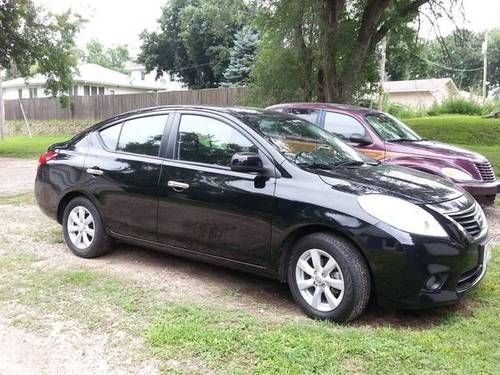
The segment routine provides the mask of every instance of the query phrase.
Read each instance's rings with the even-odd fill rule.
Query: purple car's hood
[[[428,157],[440,158],[461,159],[466,159],[473,162],[483,162],[487,160],[481,155],[469,150],[436,141],[421,141],[419,142],[386,142],[386,151],[390,153],[391,152]]]

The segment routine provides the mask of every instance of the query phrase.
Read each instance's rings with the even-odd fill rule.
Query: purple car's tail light
[[[488,182],[492,182],[496,181],[496,179],[494,171],[490,163],[488,162],[482,162],[480,163],[475,163],[475,165],[477,169],[480,174],[483,181]]]

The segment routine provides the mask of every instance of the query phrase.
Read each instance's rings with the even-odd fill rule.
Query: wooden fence
[[[21,103],[28,120],[79,119],[86,119],[101,120],[117,114],[136,109],[160,105],[216,105],[229,106],[234,105],[237,97],[245,92],[245,88],[218,88],[212,89],[151,93],[99,96],[81,96],[73,97],[71,105],[64,109],[57,98],[43,98],[12,100],[5,101],[5,114],[6,120],[23,120]]]

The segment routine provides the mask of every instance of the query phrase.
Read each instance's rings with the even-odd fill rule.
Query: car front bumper
[[[472,242],[450,238],[433,238],[406,234],[406,238],[394,235],[383,238],[370,238],[366,245],[364,253],[368,259],[373,277],[377,300],[380,305],[406,309],[417,309],[454,304],[469,290],[475,287],[486,274],[488,260],[491,253],[491,243],[486,234]]]
[[[475,197],[479,197],[490,196],[495,195],[500,193],[500,179],[495,181],[486,183],[482,182],[457,182],[457,185],[461,187]]]

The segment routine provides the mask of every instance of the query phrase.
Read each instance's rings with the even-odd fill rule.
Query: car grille
[[[452,213],[448,213],[448,216],[454,220],[457,223],[468,233],[474,238],[478,237],[481,233],[486,224],[484,217],[481,212],[478,204],[474,203],[473,205],[466,209],[461,211]]]
[[[488,182],[492,182],[496,181],[496,179],[494,171],[490,163],[488,162],[483,162],[481,163],[475,163],[475,165],[477,169],[480,174],[483,181]]]

